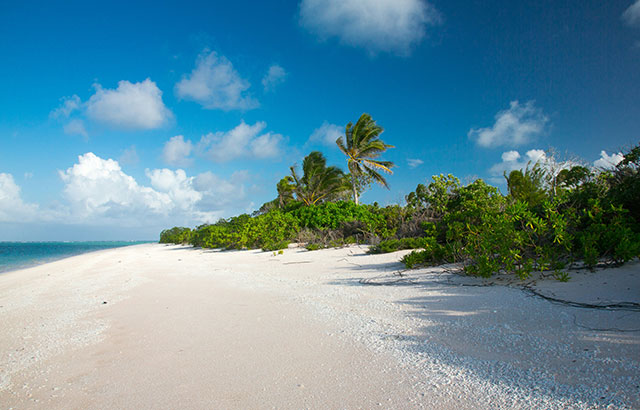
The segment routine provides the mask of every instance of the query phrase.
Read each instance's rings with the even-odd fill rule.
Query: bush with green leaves
[[[350,201],[340,201],[338,202],[330,202],[312,206],[299,206],[289,211],[292,216],[298,220],[300,227],[316,230],[330,229],[332,230],[352,228],[357,225],[356,232],[351,232],[344,236],[350,236],[356,234],[366,235],[367,234],[374,234],[382,238],[392,237],[394,233],[392,228],[389,228],[384,215],[379,208],[367,205],[357,205]]]
[[[427,239],[426,243],[421,250],[415,250],[406,255],[401,258],[401,261],[407,268],[412,269],[421,266],[432,266],[453,261],[451,251],[446,246],[439,243],[433,238],[425,238]]]
[[[185,244],[190,242],[191,236],[191,229],[186,227],[174,227],[170,229],[163,230],[160,235],[160,243]]]
[[[265,250],[276,250],[286,248],[291,241],[295,238],[299,230],[298,221],[291,215],[276,209],[267,213],[254,217],[245,214],[225,220],[220,220],[215,224],[198,227],[194,232],[191,243],[195,246],[210,248],[235,249],[249,248],[250,249],[261,248]]]

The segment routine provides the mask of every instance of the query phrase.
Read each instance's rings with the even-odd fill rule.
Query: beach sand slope
[[[218,251],[152,244],[146,244],[91,253],[0,276],[0,408],[84,409],[127,408],[154,409],[193,408],[423,408],[435,409],[546,408],[640,408],[640,313],[632,303],[640,303],[640,266],[636,263],[617,269],[598,272],[573,272],[568,284],[541,278],[525,283],[486,281],[459,276],[449,266],[404,272],[398,261],[403,252],[384,255],[367,255],[365,246],[309,252],[303,249],[288,249],[282,254],[257,251]],[[622,305],[623,309],[588,309],[578,304]],[[538,295],[577,302],[573,306],[551,301]]]

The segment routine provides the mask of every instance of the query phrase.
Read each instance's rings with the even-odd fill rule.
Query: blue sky
[[[640,0],[590,1],[538,1],[304,0],[297,1],[185,2],[111,2],[99,5],[88,2],[3,2],[0,6],[0,221],[0,240],[156,239],[161,229],[176,225],[191,226],[255,209],[275,196],[275,183],[311,150],[322,150],[331,163],[345,168],[345,159],[332,142],[348,123],[367,111],[385,129],[382,140],[396,146],[383,157],[398,164],[386,190],[375,186],[362,197],[363,202],[401,203],[405,195],[434,174],[453,173],[466,183],[478,176],[503,188],[502,171],[524,166],[528,160],[549,160],[549,149],[556,149],[555,162],[579,159],[594,166],[609,166],[640,139]]]

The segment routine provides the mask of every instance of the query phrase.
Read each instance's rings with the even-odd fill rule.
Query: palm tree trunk
[[[356,185],[355,177],[352,172],[351,178],[352,180],[353,195],[355,204],[358,205],[359,203],[358,199],[358,195]]]

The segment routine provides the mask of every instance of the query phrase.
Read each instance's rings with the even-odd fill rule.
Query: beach
[[[256,250],[222,251],[175,245],[145,244],[94,252],[0,275],[0,404],[2,409],[209,408],[305,408],[552,409],[619,409],[640,408],[640,265],[636,260],[622,267],[593,272],[582,270],[570,272],[571,279],[565,283],[538,275],[525,282],[504,278],[484,280],[459,275],[455,265],[406,271],[398,259],[409,251],[369,256],[364,245],[307,252],[305,248],[291,248],[279,253]]]

